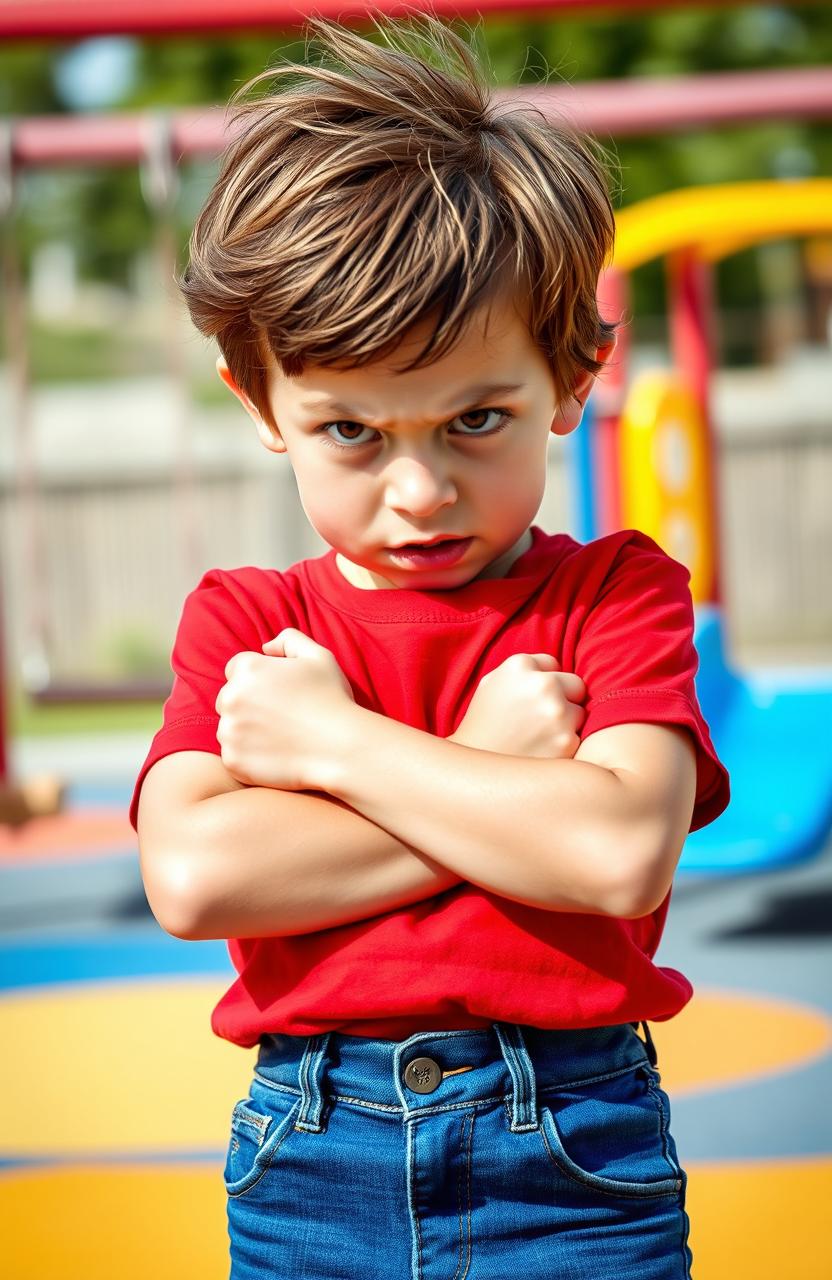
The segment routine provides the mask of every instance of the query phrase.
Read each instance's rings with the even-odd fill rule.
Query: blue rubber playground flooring
[[[135,837],[125,817],[135,772],[113,777],[113,762],[105,776],[72,782],[61,827],[44,820],[26,842],[0,848],[0,1268],[3,1280],[81,1280],[184,1277],[217,1280],[229,1274],[222,1169],[232,1105],[246,1095],[255,1053],[218,1040],[209,1029],[210,1010],[234,976],[223,941],[183,942],[164,933],[149,912],[141,883]],[[683,970],[695,987],[694,999],[676,1019],[651,1025],[680,1158],[687,1173],[694,1280],[830,1280],[832,1271],[828,1205],[832,1196],[832,843],[830,839],[819,855],[796,866],[762,873],[722,876],[678,873],[658,962]]]

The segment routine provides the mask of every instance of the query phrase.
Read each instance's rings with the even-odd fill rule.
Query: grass
[[[151,735],[162,723],[162,701],[132,702],[118,702],[111,704],[96,704],[74,703],[58,706],[40,706],[31,700],[20,688],[12,689],[6,688],[6,734],[12,737],[28,737],[129,732],[146,732]]]
[[[59,328],[33,322],[29,332],[32,377],[38,382],[65,381],[84,381],[157,372],[162,365],[158,341],[150,342],[139,339],[127,343],[121,334],[97,327]]]
[[[100,324],[58,325],[34,319],[27,326],[29,369],[33,384],[109,381],[115,378],[142,376],[163,376],[169,368],[164,341],[157,335],[149,336],[145,330],[133,332],[129,327]],[[195,396],[200,402],[225,405],[229,394],[214,373],[213,360],[205,353],[189,372]],[[4,337],[0,333],[0,363],[8,359]]]

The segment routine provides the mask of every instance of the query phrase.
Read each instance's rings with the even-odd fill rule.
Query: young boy
[[[596,312],[597,275],[611,251],[615,226],[603,169],[586,140],[522,107],[497,111],[467,43],[432,17],[405,24],[376,21],[387,48],[320,19],[310,23],[331,59],[306,68],[285,64],[257,76],[295,79],[240,108],[241,125],[195,227],[182,288],[197,328],[219,342],[218,372],[252,417],[264,447],[289,456],[306,516],[331,549],[286,570],[209,570],[186,599],[171,658],[175,681],[130,804],[149,903],[163,928],[182,939],[227,938],[238,977],[212,1013],[215,1034],[259,1053],[250,1093],[234,1107],[225,1171],[233,1276],[500,1278],[512,1273],[653,1278],[690,1276],[685,1192],[647,1020],[669,1020],[693,995],[684,975],[654,963],[684,837],[724,811],[730,788],[697,703],[689,571],[635,529],[584,544],[533,524],[544,490],[549,439],[575,431],[594,378],[613,354],[615,327]]]

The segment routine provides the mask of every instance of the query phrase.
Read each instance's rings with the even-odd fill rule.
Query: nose
[[[431,462],[424,459],[411,456],[397,458],[388,468],[385,493],[386,504],[395,510],[404,512],[413,517],[429,517],[437,510],[456,501],[457,491],[454,482],[441,461]]]

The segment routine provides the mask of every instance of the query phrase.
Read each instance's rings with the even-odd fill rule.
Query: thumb
[[[270,656],[299,657],[309,657],[319,653],[322,647],[310,637],[295,628],[285,628],[269,641],[264,643],[262,647],[263,651]]]

